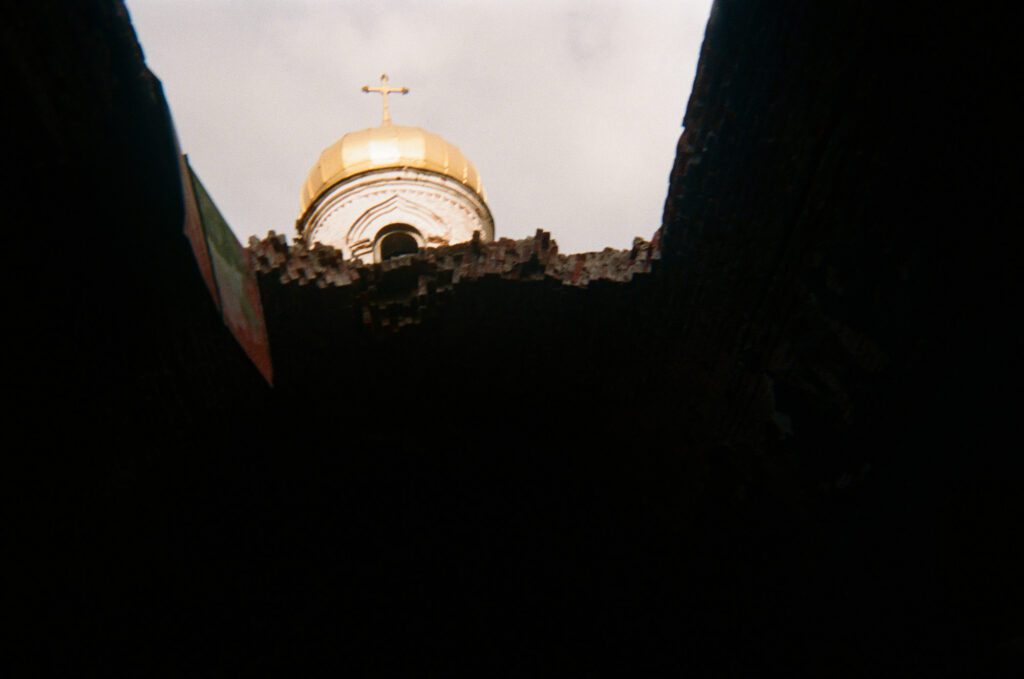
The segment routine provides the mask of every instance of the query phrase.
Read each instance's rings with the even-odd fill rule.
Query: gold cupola
[[[382,94],[383,118],[380,126],[346,134],[322,152],[318,161],[309,172],[300,197],[300,220],[318,198],[338,183],[360,174],[377,170],[411,168],[436,172],[462,183],[481,197],[485,197],[478,171],[459,149],[439,136],[421,128],[392,125],[388,98],[388,94],[408,94],[408,88],[390,88],[387,74],[383,74],[377,87],[364,86],[362,91]]]
[[[380,126],[346,134],[322,152],[319,159],[310,171],[302,188],[300,216],[305,214],[312,204],[326,191],[340,182],[359,174],[381,169],[412,168],[436,172],[457,180],[477,193],[482,198],[486,197],[476,168],[457,147],[435,134],[421,128],[392,125],[388,119]]]
[[[379,87],[363,86],[363,92],[382,94],[383,114],[380,126],[348,133],[323,151],[302,186],[296,232],[307,245],[318,243],[338,248],[346,259],[377,262],[417,252],[422,249],[465,242],[478,238],[484,243],[494,240],[494,223],[477,169],[458,148],[441,137],[422,128],[392,124],[388,102],[388,94],[408,94],[408,88],[390,87],[386,74],[381,76]]]

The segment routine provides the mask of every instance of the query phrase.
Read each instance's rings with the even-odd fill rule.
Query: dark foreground
[[[174,142],[159,84],[145,68],[122,4],[97,0],[80,3],[37,2],[3,10],[4,79],[14,121],[7,131],[7,335],[7,555],[15,598],[7,613],[20,630],[9,675],[192,676],[273,673],[448,674],[457,669],[500,675],[623,673],[758,676],[777,673],[835,676],[1013,674],[1024,658],[1020,479],[1012,463],[1019,435],[1016,251],[1009,247],[1010,176],[1000,172],[1010,134],[1002,109],[1004,24],[995,12],[865,8],[856,3],[716,3],[666,205],[663,261],[650,276],[577,290],[548,281],[481,280],[464,283],[422,323],[397,333],[368,331],[325,290],[264,284],[278,386],[268,390],[220,323],[184,239]]]

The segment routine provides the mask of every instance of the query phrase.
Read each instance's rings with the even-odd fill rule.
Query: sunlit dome
[[[409,93],[409,88],[390,86],[387,74],[381,74],[380,86],[363,86],[363,92],[381,94],[382,118],[380,126],[349,133],[323,151],[302,187],[297,231],[307,244],[319,243],[340,249],[344,258],[378,262],[415,253],[423,249],[465,242],[477,238],[486,243],[494,239],[494,220],[486,203],[478,171],[459,149],[436,134],[417,127],[393,125],[387,95]]]
[[[318,161],[312,168],[302,189],[300,216],[305,214],[321,195],[340,182],[360,174],[382,169],[411,168],[436,172],[456,180],[469,188],[482,198],[486,198],[477,168],[458,148],[438,135],[418,127],[400,126],[386,123],[380,126],[346,134],[322,152]]]

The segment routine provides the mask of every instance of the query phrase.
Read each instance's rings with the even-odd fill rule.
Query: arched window
[[[381,262],[399,256],[414,254],[420,250],[417,240],[414,236],[415,230],[410,226],[403,224],[393,224],[381,230],[378,236],[380,257]]]

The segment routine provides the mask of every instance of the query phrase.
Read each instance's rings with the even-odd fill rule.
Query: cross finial
[[[381,85],[377,87],[371,87],[364,85],[361,90],[365,93],[378,93],[382,95],[383,109],[383,113],[382,126],[391,124],[391,119],[388,99],[388,95],[392,93],[406,94],[410,91],[407,87],[395,88],[387,86],[389,82],[388,75],[385,73],[380,76],[380,81]]]

